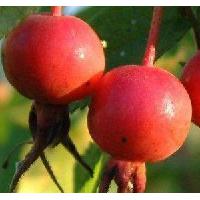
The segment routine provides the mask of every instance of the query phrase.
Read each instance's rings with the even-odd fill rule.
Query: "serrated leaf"
[[[84,160],[86,160],[86,161],[94,171],[94,174],[92,179],[86,170],[84,169],[77,163],[75,167],[75,171],[74,192],[84,192],[91,193],[96,192],[102,173],[102,171],[104,167],[104,165],[107,159],[107,156],[100,151],[100,150],[95,144],[91,143],[86,151],[85,155],[84,156]]]
[[[104,39],[107,43],[107,47],[105,50],[107,63],[106,68],[107,71],[117,66],[128,64],[140,64],[145,50],[147,40],[153,11],[152,7],[91,7],[84,10],[79,13],[78,16],[87,22],[93,27],[103,41]],[[182,17],[178,7],[164,7],[164,15],[161,27],[160,38],[157,48],[157,59],[161,56],[171,48],[175,46],[177,43],[185,34],[190,28],[191,26],[187,20]],[[81,101],[73,104],[74,108],[78,108],[83,105]]]

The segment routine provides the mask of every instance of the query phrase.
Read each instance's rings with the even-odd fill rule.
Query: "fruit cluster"
[[[20,178],[29,168],[34,161],[40,158],[55,183],[62,193],[63,191],[54,175],[45,156],[44,151],[47,147],[54,147],[61,143],[85,168],[92,175],[92,170],[79,154],[69,135],[70,122],[68,106],[71,102],[91,95],[91,103],[89,107],[88,122],[88,128],[92,137],[102,150],[110,154],[111,158],[107,165],[99,190],[101,192],[107,192],[112,179],[115,179],[118,186],[118,192],[144,192],[146,183],[145,162],[156,162],[165,159],[178,150],[184,142],[188,134],[192,117],[193,122],[200,126],[200,94],[198,96],[200,75],[200,51],[193,57],[186,66],[182,78],[182,83],[173,75],[163,69],[154,67],[156,47],[163,11],[162,7],[155,7],[143,62],[141,65],[134,65],[120,66],[104,74],[105,58],[102,44],[98,36],[89,25],[77,17],[69,16],[61,16],[61,7],[52,7],[52,12],[47,14],[34,14],[28,17],[10,32],[3,45],[3,65],[6,76],[9,81],[22,95],[33,100],[33,104],[29,116],[29,127],[33,138],[31,150],[17,168],[10,187],[11,193],[15,190]]]

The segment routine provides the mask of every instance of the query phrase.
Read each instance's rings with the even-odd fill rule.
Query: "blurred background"
[[[200,129],[192,124],[187,140],[181,149],[168,159],[158,163],[147,163],[147,192],[200,192]],[[27,122],[31,101],[18,94],[9,84],[4,77],[2,66],[0,64],[0,162],[1,164],[9,152],[16,144],[30,139],[30,134]],[[47,157],[59,181],[64,188],[65,192],[83,192],[77,184],[79,181],[78,177],[84,175],[83,169],[76,163],[71,155],[64,149],[60,145],[54,149],[50,149],[46,150]],[[178,42],[162,54],[162,56],[157,60],[156,65],[169,71],[178,77],[180,76],[184,64],[196,52],[196,46],[192,31],[189,27],[184,33]],[[39,159],[22,178],[18,188],[18,192],[29,192],[33,193],[46,192],[59,192],[49,177],[45,169]],[[90,165],[95,160],[95,154],[88,157],[87,150],[92,142],[88,132],[86,119],[87,117],[88,107],[77,110],[71,114],[72,124],[70,134],[79,151]],[[8,192],[8,187],[18,161],[22,160],[30,148],[30,145],[25,145],[15,151],[12,155],[10,164],[7,170],[0,168],[0,192]],[[64,14],[74,14],[80,11],[80,9],[88,9],[83,7],[68,7],[64,9]],[[116,185],[112,183],[110,192],[116,192]],[[123,57],[125,53],[122,50],[120,56]],[[98,8],[99,11],[104,8]],[[136,23],[132,20],[132,24]],[[108,47],[109,49],[109,40]]]

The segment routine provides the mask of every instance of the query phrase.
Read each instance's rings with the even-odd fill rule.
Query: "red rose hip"
[[[191,101],[192,105],[192,120],[196,125],[200,126],[200,93],[199,95],[200,89],[200,51],[198,51],[195,56],[191,58],[184,68],[184,70],[181,78],[182,82],[190,96]]]
[[[96,83],[102,75],[105,65],[105,61],[103,49],[101,42],[97,35],[88,24],[76,17],[72,16],[54,16],[42,14],[35,14],[28,17],[13,30],[8,36],[5,42],[3,50],[3,61],[5,73],[10,83],[22,94],[27,97],[44,103],[57,104],[65,104],[70,102],[73,100],[77,100],[91,93]]]
[[[99,192],[108,192],[112,179],[117,183],[117,192],[144,192],[146,185],[146,171],[145,162],[151,161],[152,162],[161,160],[166,158],[176,151],[183,143],[187,135],[189,129],[191,117],[191,104],[189,96],[180,81],[171,74],[164,70],[155,68],[154,64],[156,53],[156,44],[158,39],[163,11],[163,7],[154,7],[146,48],[141,66],[132,65],[120,67],[111,71],[104,76],[93,97],[91,105],[89,110],[88,123],[89,130],[91,135],[96,142],[102,149],[111,155],[111,158],[107,164],[99,188]]]
[[[190,127],[191,113],[191,105],[189,96],[180,82],[171,74],[161,69],[147,66],[124,66],[115,69],[107,73],[102,80],[94,96],[89,110],[88,125],[90,133],[95,142],[105,151],[112,155],[116,159],[143,162],[163,160],[178,150],[185,140]]]

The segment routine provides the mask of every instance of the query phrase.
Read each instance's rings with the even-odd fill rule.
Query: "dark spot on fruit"
[[[127,143],[127,138],[126,137],[122,137],[121,139],[122,143]]]
[[[90,86],[91,82],[90,84],[90,81],[88,81],[84,84],[87,86]]]

